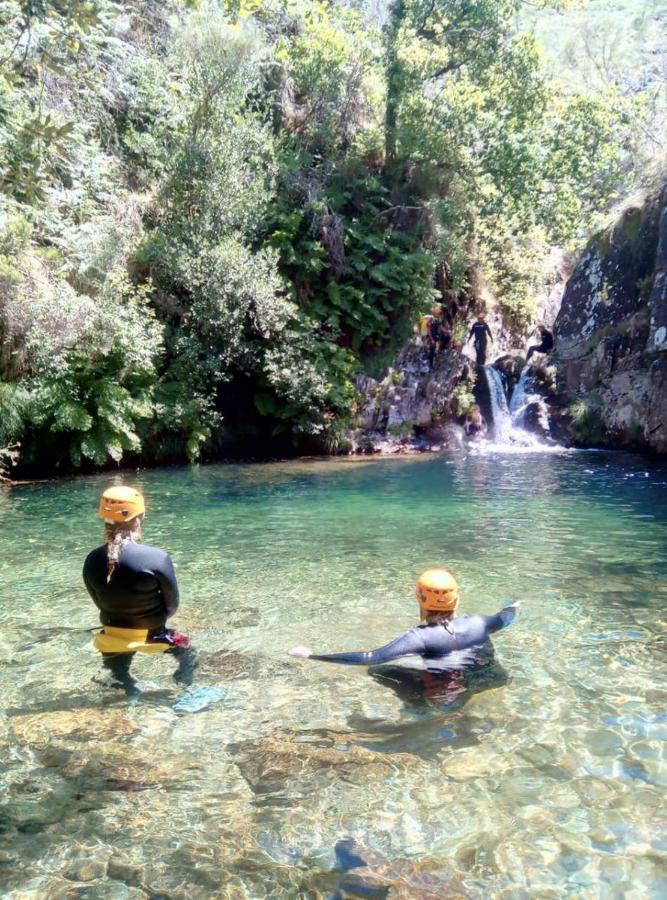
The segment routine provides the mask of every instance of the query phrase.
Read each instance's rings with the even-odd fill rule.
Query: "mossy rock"
[[[633,208],[626,211],[619,225],[619,229],[625,237],[632,242],[636,241],[639,234],[642,222],[643,213],[641,208]]]

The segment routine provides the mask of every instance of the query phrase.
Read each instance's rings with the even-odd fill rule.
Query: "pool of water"
[[[558,455],[464,455],[378,461],[314,461],[159,470],[123,477],[145,491],[148,509],[144,540],[167,548],[175,560],[184,601],[175,623],[193,635],[202,664],[192,689],[175,686],[167,658],[138,657],[134,669],[145,691],[132,700],[98,682],[100,667],[89,633],[97,618],[79,577],[83,558],[101,540],[95,505],[102,487],[121,478],[104,476],[0,489],[1,778],[0,813],[0,891],[15,898],[402,897],[665,897],[664,765],[665,701],[664,611],[667,594],[667,468],[638,457],[600,452]],[[286,651],[296,643],[326,650],[376,647],[417,620],[413,581],[423,567],[448,564],[461,581],[463,612],[492,612],[510,600],[523,600],[520,621],[494,637],[496,660],[457,692],[379,680],[360,669],[292,659]]]

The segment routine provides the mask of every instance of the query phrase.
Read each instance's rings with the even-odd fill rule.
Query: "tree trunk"
[[[405,0],[394,0],[389,11],[389,19],[386,29],[386,85],[385,134],[385,171],[388,175],[396,168],[397,152],[398,112],[402,88],[402,73],[398,50],[398,41],[400,29],[406,14]]]

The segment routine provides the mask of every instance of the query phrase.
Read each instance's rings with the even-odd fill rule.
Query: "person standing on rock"
[[[539,345],[531,345],[528,349],[526,359],[526,363],[530,362],[531,356],[535,353],[550,353],[554,345],[554,340],[552,332],[544,326],[540,325],[539,330],[541,338],[541,341]]]
[[[416,594],[421,616],[421,624],[403,633],[387,644],[375,650],[317,654],[306,647],[298,646],[289,651],[290,656],[350,665],[383,666],[391,663],[393,667],[435,675],[459,671],[474,664],[481,649],[487,646],[490,635],[510,625],[517,617],[519,602],[509,605],[494,615],[478,615],[453,617],[459,601],[458,585],[452,574],[445,568],[426,570],[417,581]]]
[[[186,635],[166,627],[166,622],[179,608],[179,591],[171,557],[161,549],[140,544],[145,508],[143,496],[133,488],[124,485],[107,489],[101,497],[98,514],[105,524],[105,544],[92,551],[86,558],[83,569],[83,579],[89,594],[99,610],[102,629],[94,638],[94,645],[102,654],[103,666],[110,671],[116,683],[130,693],[138,691],[137,683],[129,673],[135,653],[169,653],[178,659],[178,667],[173,677],[179,683],[190,684],[197,664],[195,651]]]
[[[433,309],[433,314],[428,324],[428,356],[429,370],[433,369],[436,350],[441,352],[450,346],[452,336],[444,321],[442,307],[436,305]]]
[[[474,345],[476,353],[476,361],[478,366],[482,367],[486,364],[487,337],[493,344],[493,339],[492,334],[486,321],[484,311],[478,314],[477,320],[472,326],[469,334],[468,341],[474,337]]]

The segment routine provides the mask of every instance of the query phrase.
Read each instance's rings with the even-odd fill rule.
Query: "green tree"
[[[245,415],[272,418],[274,428],[293,430],[294,435],[320,433],[331,418],[329,405],[340,401],[327,376],[327,355],[319,352],[311,323],[289,299],[277,270],[275,253],[255,246],[272,188],[276,165],[270,128],[255,103],[270,54],[252,22],[234,29],[220,12],[210,11],[193,16],[178,38],[169,63],[181,86],[170,132],[169,160],[152,215],[152,226],[138,252],[136,261],[152,276],[160,295],[180,298],[172,310],[173,336],[170,344],[171,366],[165,377],[171,383],[181,383],[183,391],[200,399],[200,408],[209,410],[209,418],[198,426],[198,434],[208,438],[220,424],[220,413],[230,415],[229,397],[239,397],[239,384],[249,385]]]

